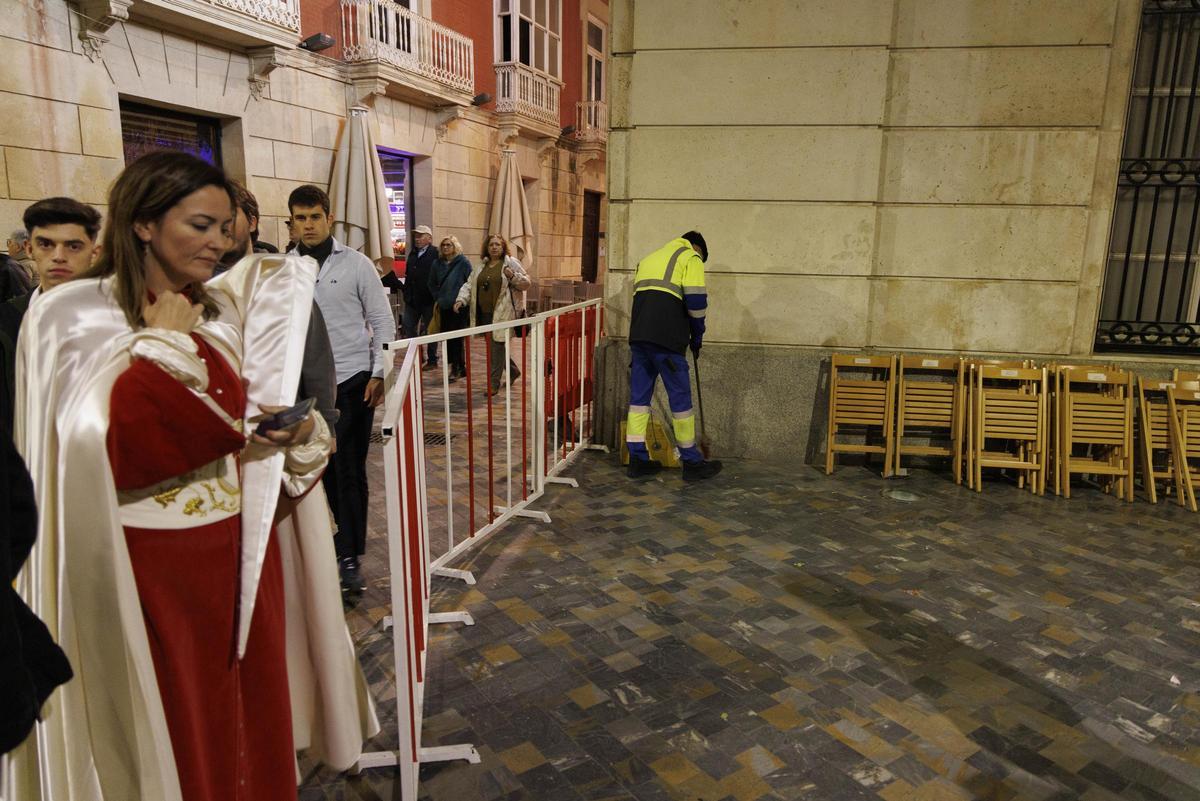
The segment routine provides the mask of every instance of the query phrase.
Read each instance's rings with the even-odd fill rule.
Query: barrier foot
[[[481,757],[473,745],[466,744],[448,746],[424,747],[419,749],[419,760],[422,764],[427,763],[461,760],[465,760],[472,764],[477,764],[481,763]]]
[[[420,764],[427,763],[464,760],[472,764],[480,764],[481,758],[475,747],[469,744],[420,748],[418,752]],[[388,751],[363,753],[348,773],[359,774],[364,770],[383,767],[393,767],[399,764],[396,752]]]
[[[351,770],[351,772],[356,774],[368,769],[384,767],[393,767],[398,765],[399,761],[396,752],[388,751],[382,751],[380,752],[370,752],[362,754]]]
[[[534,519],[547,523],[552,522],[549,514],[543,511],[539,511],[526,509],[519,509],[513,512],[513,517],[522,517]],[[508,507],[497,506],[493,508],[496,514],[501,515],[508,511]]]
[[[545,480],[546,483],[561,484],[576,488],[580,487],[576,479],[568,477],[548,476]]]
[[[463,581],[469,585],[475,585],[476,581],[474,575],[469,571],[444,567],[437,567],[432,570],[432,575],[456,579]]]
[[[430,613],[428,619],[429,624],[457,623],[461,623],[471,627],[475,622],[469,612],[465,611],[455,611],[453,612]]]
[[[605,445],[601,444],[590,444],[586,446],[586,450],[596,450],[601,451],[606,454],[611,452],[609,447]]]

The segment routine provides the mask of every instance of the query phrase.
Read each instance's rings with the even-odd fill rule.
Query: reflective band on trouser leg
[[[649,454],[645,442],[650,416],[649,406],[630,406],[627,416],[626,442],[631,458],[636,458],[649,461]]]
[[[703,453],[696,447],[695,434],[695,417],[693,411],[689,409],[685,412],[679,412],[673,413],[673,429],[681,460],[690,463],[703,461]]]

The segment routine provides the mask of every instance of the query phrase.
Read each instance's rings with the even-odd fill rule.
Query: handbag
[[[514,310],[514,319],[522,319],[528,317],[528,312],[526,308],[522,307],[519,312],[517,310],[516,301],[513,295],[513,291],[510,287],[509,291]],[[511,329],[514,336],[523,338],[527,335],[530,327],[528,323],[516,326]]]
[[[441,310],[439,305],[435,302],[430,321],[427,326],[426,331],[427,334],[434,334],[441,333]]]

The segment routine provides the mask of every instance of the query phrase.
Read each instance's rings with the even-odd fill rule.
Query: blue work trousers
[[[691,396],[688,364],[684,355],[655,344],[634,341],[631,345],[631,396],[626,429],[626,442],[631,458],[649,460],[649,454],[645,440],[650,417],[650,407],[656,381],[660,376],[667,392],[672,416],[672,426],[681,460],[686,463],[698,463],[703,461],[703,455],[696,445],[695,422]]]

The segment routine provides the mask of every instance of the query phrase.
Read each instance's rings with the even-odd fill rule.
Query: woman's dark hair
[[[233,190],[235,204],[246,216],[248,221],[253,220],[256,225],[251,233],[251,239],[256,245],[258,240],[260,215],[259,208],[256,198],[241,182],[234,179],[228,179]]]
[[[113,293],[130,324],[134,328],[145,326],[142,314],[147,293],[145,275],[146,247],[133,228],[136,223],[156,222],[187,196],[208,186],[217,186],[229,196],[231,214],[235,208],[234,191],[221,169],[191,155],[173,151],[158,151],[143,156],[125,168],[111,187],[108,197],[108,224],[105,228],[99,259],[82,277],[113,277]],[[217,304],[205,290],[202,282],[195,282],[186,288],[190,299],[204,307],[204,319],[210,319],[218,313]]]
[[[708,252],[705,240],[699,232],[693,230],[685,233],[680,237],[686,240],[698,250],[703,262],[707,262]]]
[[[510,244],[505,237],[498,233],[492,233],[485,238],[481,255],[485,265],[488,261],[490,257],[489,251],[490,242],[494,239],[499,239],[503,247],[503,256],[508,257],[512,256]]]

